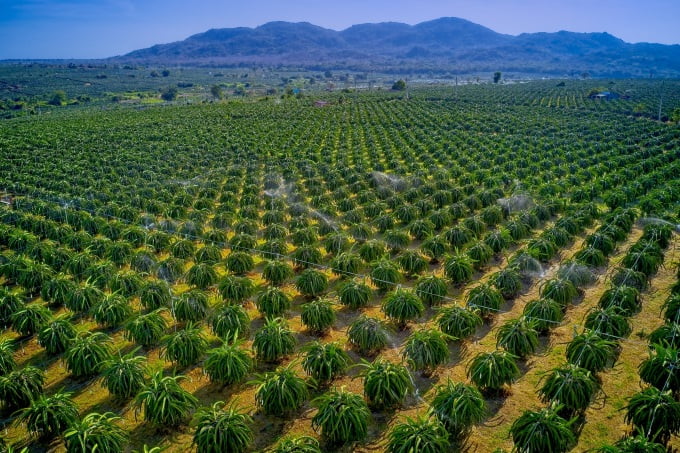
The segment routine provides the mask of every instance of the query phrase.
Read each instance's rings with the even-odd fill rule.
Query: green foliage
[[[399,265],[404,272],[408,275],[420,274],[421,273],[428,269],[428,263],[418,252],[411,250],[406,250],[399,255],[396,260]]]
[[[315,340],[304,348],[305,354],[302,361],[302,369],[318,383],[325,384],[341,374],[346,370],[351,359],[338,343],[329,343],[325,344]]]
[[[155,310],[159,308],[169,306],[172,299],[172,297],[169,285],[164,280],[154,280],[146,283],[141,290],[139,295],[141,304],[148,310]]]
[[[302,435],[300,436],[289,436],[282,439],[279,442],[271,451],[271,453],[321,453],[322,451],[320,447],[319,442],[316,438],[309,436]]]
[[[250,319],[246,311],[242,306],[234,304],[223,304],[215,310],[211,318],[211,329],[214,334],[226,341],[233,341],[239,338],[243,338],[248,335],[250,327]]]
[[[594,331],[587,331],[574,337],[571,342],[567,345],[566,354],[567,361],[572,364],[586,369],[594,373],[596,373],[603,370],[612,364],[617,354],[616,345],[613,341],[607,340]]]
[[[257,297],[256,304],[258,311],[266,317],[274,317],[283,315],[286,310],[290,309],[291,303],[290,299],[286,293],[277,287],[268,287]]]
[[[108,328],[114,328],[119,326],[125,322],[133,314],[133,310],[126,298],[119,294],[114,293],[103,296],[105,297],[96,305],[91,310],[94,320],[99,324]]]
[[[78,419],[78,410],[77,406],[71,399],[71,393],[63,392],[57,392],[48,397],[41,395],[32,401],[30,406],[21,410],[18,415],[16,421],[25,424],[27,429],[30,433],[47,439],[61,434],[67,429],[77,423]]]
[[[222,346],[209,350],[203,367],[205,374],[207,374],[212,382],[216,382],[225,385],[229,385],[243,381],[253,367],[253,361],[248,352],[241,348],[239,342],[232,344],[225,342]]]
[[[517,270],[511,267],[506,267],[506,268],[493,274],[490,279],[495,287],[505,299],[511,299],[517,296],[522,288],[521,276]]]
[[[23,298],[20,294],[6,290],[5,291],[4,286],[0,292],[0,326],[8,326],[11,322],[12,315],[25,307]]]
[[[562,320],[564,315],[562,311],[562,307],[558,303],[551,299],[543,297],[529,302],[525,305],[523,312],[524,317],[533,321],[535,329],[540,333],[546,333],[551,329],[557,327]]]
[[[189,417],[190,411],[198,406],[198,399],[180,386],[179,382],[185,378],[181,375],[175,376],[163,376],[163,371],[157,371],[152,375],[150,380],[135,397],[136,414],[144,410],[144,420],[157,426],[176,427]]]
[[[384,243],[376,240],[368,240],[360,246],[358,251],[359,255],[364,262],[369,263],[376,261],[383,257],[385,255],[386,251]]]
[[[639,366],[639,373],[641,380],[661,390],[669,389],[674,392],[680,391],[680,351],[676,348],[668,348],[658,345],[653,345],[649,358],[641,362]]]
[[[302,306],[301,319],[302,323],[313,333],[317,334],[321,334],[330,329],[335,321],[336,317],[332,302],[327,299],[321,298],[307,303]]]
[[[298,277],[295,283],[296,288],[303,296],[313,297],[321,294],[328,288],[328,278],[323,272],[313,269],[305,269]]]
[[[401,281],[401,275],[398,269],[394,263],[385,259],[382,259],[373,265],[370,274],[371,281],[380,291],[386,291],[393,288],[398,283]]]
[[[428,418],[421,416],[416,418],[406,417],[406,420],[394,426],[388,435],[388,440],[386,451],[390,453],[405,453],[418,451],[424,453],[443,453],[451,451],[451,446],[448,440],[446,431],[443,425],[436,419]]]
[[[487,410],[486,403],[481,393],[473,386],[460,382],[454,382],[448,377],[446,383],[436,388],[434,397],[430,405],[429,414],[435,417],[442,423],[449,434],[455,439],[460,439],[469,433],[472,426],[483,421],[487,414]]]
[[[398,79],[400,80],[395,81],[393,85],[392,86],[392,90],[399,91],[405,91],[406,89],[406,82],[402,79]]]
[[[395,321],[400,329],[404,329],[408,321],[413,321],[420,317],[424,312],[425,308],[421,300],[413,291],[405,289],[396,289],[386,296],[383,302],[381,309],[389,319]]]
[[[242,303],[254,294],[255,288],[252,280],[246,277],[226,276],[219,281],[218,288],[219,292],[223,299],[229,302]]]
[[[298,410],[304,403],[308,397],[307,385],[303,379],[297,376],[291,365],[287,367],[279,368],[276,371],[258,375],[253,382],[258,384],[255,395],[255,401],[258,408],[263,410],[266,414],[280,416]]]
[[[494,351],[487,353],[480,353],[474,357],[467,367],[467,375],[474,384],[483,391],[495,392],[499,391],[507,384],[514,382],[521,374],[516,362],[516,356],[506,351]]]
[[[345,283],[339,288],[338,293],[341,304],[350,308],[355,309],[366,306],[370,300],[371,296],[371,290],[369,286],[363,283],[356,281],[350,281]]]
[[[544,280],[539,287],[539,293],[541,298],[545,298],[552,299],[563,307],[566,307],[578,294],[578,290],[571,281],[557,278],[552,278],[554,279]]]
[[[483,320],[476,310],[453,305],[444,307],[438,311],[437,323],[442,332],[455,339],[464,339],[472,336],[477,328],[483,326]]]
[[[87,332],[81,334],[74,338],[70,346],[64,354],[63,359],[69,372],[76,378],[93,376],[99,373],[103,370],[105,363],[111,356],[111,350],[110,348],[111,338],[105,334],[100,332]]]
[[[440,305],[446,296],[447,292],[447,286],[445,281],[441,278],[434,275],[428,275],[420,278],[415,285],[414,290],[416,296],[420,298],[422,302],[430,306],[435,306]]]
[[[200,289],[205,289],[215,284],[218,279],[217,273],[212,265],[207,263],[199,263],[191,267],[187,273],[186,278],[187,284],[194,286]]]
[[[533,321],[524,317],[508,320],[498,328],[496,332],[497,346],[520,358],[525,358],[535,352],[538,346],[538,333],[535,328],[535,325]]]
[[[478,310],[480,314],[483,318],[489,317],[497,313],[500,309],[503,299],[500,292],[487,283],[483,283],[475,287],[468,292],[466,296],[466,306],[472,310]]]
[[[602,251],[591,246],[587,246],[589,247],[584,248],[579,251],[574,255],[574,259],[579,262],[591,267],[602,267],[606,265],[607,260],[605,256]]]
[[[146,357],[139,355],[135,355],[138,349],[136,349],[125,355],[115,355],[104,363],[102,374],[103,384],[112,395],[120,399],[127,399],[132,397],[138,393],[146,383]]]
[[[130,320],[126,325],[126,329],[124,336],[127,340],[132,341],[143,346],[151,346],[157,344],[163,336],[167,328],[167,321],[162,317],[163,307],[147,314],[140,314]]]
[[[364,394],[369,406],[374,409],[392,409],[400,405],[403,401],[407,394],[413,390],[413,386],[409,372],[405,366],[383,359],[377,359],[371,363],[364,361],[360,364],[363,368],[359,375],[363,377],[364,389]]]
[[[421,370],[425,376],[431,375],[436,367],[443,364],[447,361],[449,354],[447,342],[450,337],[439,330],[435,329],[421,329],[415,331],[406,339],[402,355],[415,370]]]
[[[18,333],[22,336],[28,336],[38,332],[44,328],[48,324],[52,317],[50,310],[41,304],[34,303],[24,306],[12,314],[10,318],[10,322],[14,331]]]
[[[467,250],[468,257],[472,260],[473,266],[475,270],[480,270],[487,265],[493,256],[493,251],[485,242],[479,241]]]
[[[122,427],[118,426],[115,422],[122,419],[110,412],[102,413],[104,414],[93,412],[86,415],[82,420],[74,422],[69,429],[64,432],[64,437],[67,453],[75,453],[92,451],[117,452],[122,452],[128,441],[129,435]]]
[[[66,350],[76,336],[76,329],[71,323],[69,317],[62,315],[48,323],[38,334],[38,344],[46,349],[46,352],[51,355],[60,354]]]
[[[14,352],[14,343],[12,340],[4,339],[0,341],[0,376],[5,375],[13,371],[16,367],[16,363],[13,356]]]
[[[277,286],[281,285],[288,279],[294,275],[292,267],[283,261],[267,261],[263,268],[263,278],[272,285]]]
[[[539,392],[541,399],[546,403],[551,402],[563,407],[569,411],[574,412],[582,412],[589,406],[599,388],[598,382],[596,378],[589,370],[571,364],[567,364],[561,367],[553,369],[550,373],[544,376]]]
[[[252,271],[254,267],[254,261],[252,257],[249,253],[240,251],[232,251],[226,258],[224,263],[227,270],[237,275],[243,275],[248,272]]]
[[[590,310],[585,319],[584,328],[597,332],[606,338],[619,338],[626,337],[631,333],[632,329],[630,323],[626,317],[618,307],[613,306],[602,310],[602,308]]]
[[[362,315],[350,325],[347,332],[349,342],[362,353],[369,355],[373,355],[385,347],[388,341],[386,330],[381,321],[377,319]]]
[[[43,387],[45,379],[43,371],[36,367],[30,365],[21,369],[9,372],[5,375],[0,375],[0,398],[4,403],[5,408],[11,410],[22,408],[27,406],[43,392]]]
[[[280,318],[275,318],[271,319],[267,319],[263,327],[255,333],[253,344],[253,348],[257,359],[267,362],[277,362],[286,355],[293,352],[297,342],[293,334],[288,327],[284,319]]]
[[[321,434],[331,446],[353,441],[360,441],[366,437],[368,430],[368,421],[370,417],[370,412],[365,402],[359,395],[341,389],[339,390],[332,390],[315,399],[312,403],[319,409],[312,419],[312,427],[316,430],[321,430]]]
[[[615,308],[623,315],[629,317],[635,315],[640,309],[641,303],[639,297],[639,292],[636,288],[629,286],[616,286],[605,290],[605,291],[600,298],[598,304],[600,308],[605,309]]]
[[[680,403],[674,397],[670,390],[662,391],[654,387],[649,387],[632,396],[625,407],[626,412],[625,419],[626,423],[632,423],[633,427],[646,434],[649,440],[666,444],[672,435],[680,434]]]
[[[225,409],[224,401],[217,401],[209,408],[203,407],[198,410],[196,416],[197,424],[193,439],[193,443],[199,453],[214,453],[227,452],[240,453],[246,451],[254,438],[250,425],[254,422],[250,416],[237,410],[233,405]]]
[[[455,285],[461,285],[468,282],[472,279],[472,275],[475,273],[474,268],[474,263],[468,255],[460,254],[449,257],[444,263],[444,275]]]
[[[189,322],[185,327],[163,338],[161,354],[161,358],[168,359],[183,368],[196,363],[201,356],[207,351],[208,344],[200,326]]]
[[[552,452],[559,453],[569,451],[577,441],[571,429],[572,421],[568,421],[563,418],[552,408],[546,408],[537,412],[528,410],[513,422],[510,429],[515,451],[522,453],[533,453]]]
[[[331,262],[332,272],[337,275],[346,275],[350,276],[355,275],[359,272],[362,264],[361,258],[357,254],[346,252],[342,252],[335,257]]]

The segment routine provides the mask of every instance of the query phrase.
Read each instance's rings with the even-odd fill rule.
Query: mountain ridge
[[[582,72],[604,76],[647,76],[651,74],[669,77],[680,77],[680,46],[649,43],[628,43],[606,32],[580,33],[567,31],[524,33],[515,36],[500,33],[461,18],[444,17],[412,25],[396,22],[386,22],[357,24],[340,31],[328,29],[306,22],[269,22],[254,28],[243,27],[212,29],[190,36],[184,40],[152,46],[109,59],[113,61],[155,64],[246,65],[271,65],[300,66],[314,69],[323,68],[417,72],[434,71],[468,72],[493,70],[551,74]]]

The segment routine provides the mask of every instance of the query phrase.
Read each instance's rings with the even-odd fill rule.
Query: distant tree
[[[671,115],[671,121],[675,123],[679,123],[680,125],[680,107],[679,107],[675,109],[674,109]]]
[[[162,74],[163,77],[168,77],[170,75],[170,71],[166,69],[164,69],[161,74]]]
[[[641,116],[647,109],[646,105],[643,103],[639,103],[635,105],[633,109],[633,112],[635,116]]]
[[[327,70],[326,72],[325,70],[324,77],[328,79],[329,79],[333,77],[332,73],[330,72],[332,71]]]
[[[210,91],[212,96],[216,99],[222,99],[223,95],[222,89],[220,85],[216,84],[212,86]]]
[[[62,90],[56,90],[52,95],[49,101],[47,102],[51,105],[60,106],[67,102],[67,97],[66,93]]]
[[[172,101],[176,99],[177,97],[178,91],[176,87],[172,86],[171,86],[162,91],[161,94],[161,98],[166,101]]]
[[[153,70],[152,72],[151,70],[150,76],[153,77],[159,77],[159,73],[157,71]]]
[[[493,83],[497,84],[500,81],[502,74],[500,71],[496,71],[493,76]]]
[[[406,90],[406,82],[402,79],[400,79],[394,83],[392,87],[392,90],[398,91],[402,91]]]

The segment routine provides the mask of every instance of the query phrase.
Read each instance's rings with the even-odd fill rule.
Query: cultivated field
[[[420,439],[415,451],[585,451],[610,445],[610,451],[639,451],[631,448],[678,448],[680,428],[680,238],[680,127],[655,120],[658,91],[663,90],[663,117],[680,105],[680,83],[618,80],[615,87],[627,96],[613,101],[589,100],[588,91],[605,83],[545,81],[507,86],[477,85],[413,88],[407,92],[369,91],[231,100],[206,104],[62,108],[0,121],[0,419],[3,443],[38,451],[89,451],[96,442],[101,451],[139,451],[156,446],[166,451],[399,451]],[[218,421],[232,430],[232,436],[209,438]]]

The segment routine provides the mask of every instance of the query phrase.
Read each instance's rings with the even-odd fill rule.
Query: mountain
[[[643,43],[630,44],[607,33],[578,33],[563,31],[552,33],[527,33],[516,36],[504,35],[462,18],[442,18],[413,25],[392,22],[359,24],[340,31],[326,29],[309,23],[271,22],[255,28],[212,29],[178,42],[157,45],[112,58],[113,61],[152,64],[247,65],[269,65],[300,66],[312,69],[344,69],[395,72],[429,72],[446,71],[464,73],[483,71],[503,71],[548,74],[571,74],[587,72],[595,76],[647,76],[652,72],[658,76],[675,77],[680,76],[680,46]]]

